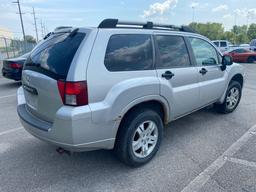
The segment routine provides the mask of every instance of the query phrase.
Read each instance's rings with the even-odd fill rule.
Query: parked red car
[[[234,49],[229,51],[225,53],[224,54],[224,55],[228,55],[232,57],[234,62],[243,63],[256,63],[256,52],[254,52],[250,50],[243,48],[236,48],[238,49]]]

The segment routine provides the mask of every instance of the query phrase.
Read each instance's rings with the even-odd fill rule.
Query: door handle
[[[172,79],[173,75],[174,76],[176,75],[170,71],[166,71],[166,72],[162,74],[162,77],[168,80]]]
[[[201,73],[203,75],[204,75],[208,72],[207,69],[203,68],[198,72]]]

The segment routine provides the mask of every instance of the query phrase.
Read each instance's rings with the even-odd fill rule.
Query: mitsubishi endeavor
[[[114,19],[105,19],[95,28],[83,28],[61,27],[48,35],[33,49],[24,66],[22,77],[22,87],[18,88],[17,97],[18,104],[17,109],[22,125],[30,133],[40,139],[69,151],[86,151],[100,149],[114,149],[120,159],[125,163],[131,166],[140,166],[150,161],[158,151],[163,136],[165,124],[212,104],[220,113],[231,113],[236,109],[241,98],[244,78],[243,66],[232,62],[231,56],[223,56],[211,41],[205,37],[198,34],[191,29],[185,26],[164,25],[151,22],[127,22]]]

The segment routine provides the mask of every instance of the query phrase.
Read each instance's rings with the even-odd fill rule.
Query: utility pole
[[[34,20],[35,31],[36,33],[36,39],[38,43],[38,32],[36,19],[34,7],[33,8],[33,12],[32,12]]]
[[[25,42],[25,34],[23,20],[21,11],[20,4],[19,0],[16,1],[12,3],[16,3],[18,6],[18,7],[20,18],[22,30],[24,40]]]

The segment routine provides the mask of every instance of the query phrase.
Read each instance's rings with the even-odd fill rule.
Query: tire
[[[218,112],[226,114],[231,113],[236,109],[240,102],[242,94],[242,88],[240,83],[236,81],[231,81],[227,90],[224,102],[221,104],[215,104],[215,108]],[[234,98],[235,97],[233,96],[237,94],[235,94],[231,96],[232,93],[236,93],[238,92],[238,96]],[[235,89],[235,92],[234,91]]]
[[[249,57],[247,60],[248,63],[255,63],[256,62],[256,58],[254,57]]]
[[[137,109],[130,112],[129,113],[122,122],[119,128],[115,145],[115,151],[119,159],[124,163],[132,167],[136,167],[141,166],[147,163],[154,157],[158,150],[160,146],[162,140],[163,134],[163,130],[164,128],[162,120],[158,113],[150,109],[141,108],[137,108]],[[143,130],[139,126],[145,129],[146,131],[139,134],[138,130]],[[154,131],[150,132],[148,128],[151,127],[153,128],[155,125]],[[132,146],[142,146],[136,150],[136,148]],[[146,153],[146,147],[144,146],[148,146],[148,153]],[[151,140],[154,136],[155,141]],[[150,140],[146,141],[150,136]],[[146,134],[143,138],[144,133]],[[137,145],[135,143],[140,143]]]

